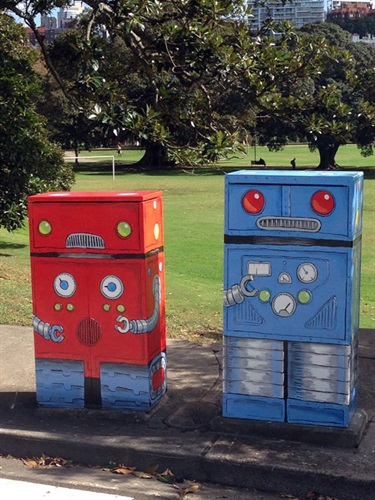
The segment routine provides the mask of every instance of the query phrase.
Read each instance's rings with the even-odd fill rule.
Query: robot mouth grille
[[[78,324],[77,331],[77,337],[81,343],[90,347],[98,343],[100,339],[102,334],[100,325],[94,319],[90,318],[85,318]]]
[[[99,236],[87,233],[75,233],[70,235],[69,235],[66,241],[66,248],[83,248],[104,249],[105,247],[104,239]]]
[[[319,220],[310,218],[300,218],[278,217],[261,217],[256,221],[257,226],[261,229],[270,230],[293,231],[317,232],[321,229],[321,224]]]

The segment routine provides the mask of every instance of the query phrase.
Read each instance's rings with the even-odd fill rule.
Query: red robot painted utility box
[[[166,391],[166,355],[162,197],[160,191],[141,191],[136,192],[61,192],[42,194],[29,197],[29,212],[36,375],[36,390],[38,405],[50,407],[81,408],[85,406],[146,411],[159,401]]]

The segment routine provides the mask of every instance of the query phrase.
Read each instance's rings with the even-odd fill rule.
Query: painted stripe
[[[130,254],[121,253],[121,254],[102,253],[72,252],[31,252],[31,257],[54,258],[64,258],[87,259],[98,259],[113,260],[120,259],[118,260],[135,259],[145,259],[151,256],[155,255],[164,251],[164,247],[159,247],[146,253]]]
[[[27,500],[111,500],[135,500],[134,497],[122,496],[115,494],[111,494],[99,492],[95,492],[42,484],[23,481],[0,478],[0,489],[2,498],[18,498],[27,498]]]
[[[361,236],[357,237],[354,241],[340,240],[324,239],[302,238],[286,236],[282,237],[260,236],[226,235],[225,233],[224,238],[224,244],[251,245],[266,245],[291,246],[293,245],[306,246],[338,247],[345,247],[344,248],[356,246],[361,240]]]

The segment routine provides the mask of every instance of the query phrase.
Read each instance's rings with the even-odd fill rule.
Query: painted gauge
[[[297,272],[297,276],[299,280],[303,283],[310,283],[314,282],[317,278],[318,274],[317,269],[314,264],[310,263],[303,263],[298,267]]]

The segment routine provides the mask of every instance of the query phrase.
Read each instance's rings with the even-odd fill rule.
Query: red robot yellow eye
[[[52,230],[51,224],[48,221],[44,220],[40,222],[38,226],[39,233],[45,236],[50,234]]]
[[[317,191],[313,196],[311,200],[311,206],[315,212],[321,215],[326,215],[330,214],[333,210],[335,205],[335,201],[333,195],[328,191]]]
[[[125,238],[129,237],[132,231],[130,224],[124,221],[122,221],[117,224],[117,232],[121,237]]]
[[[247,212],[252,214],[256,214],[260,213],[263,209],[265,203],[263,194],[257,190],[251,190],[244,195],[242,199],[242,206]]]

